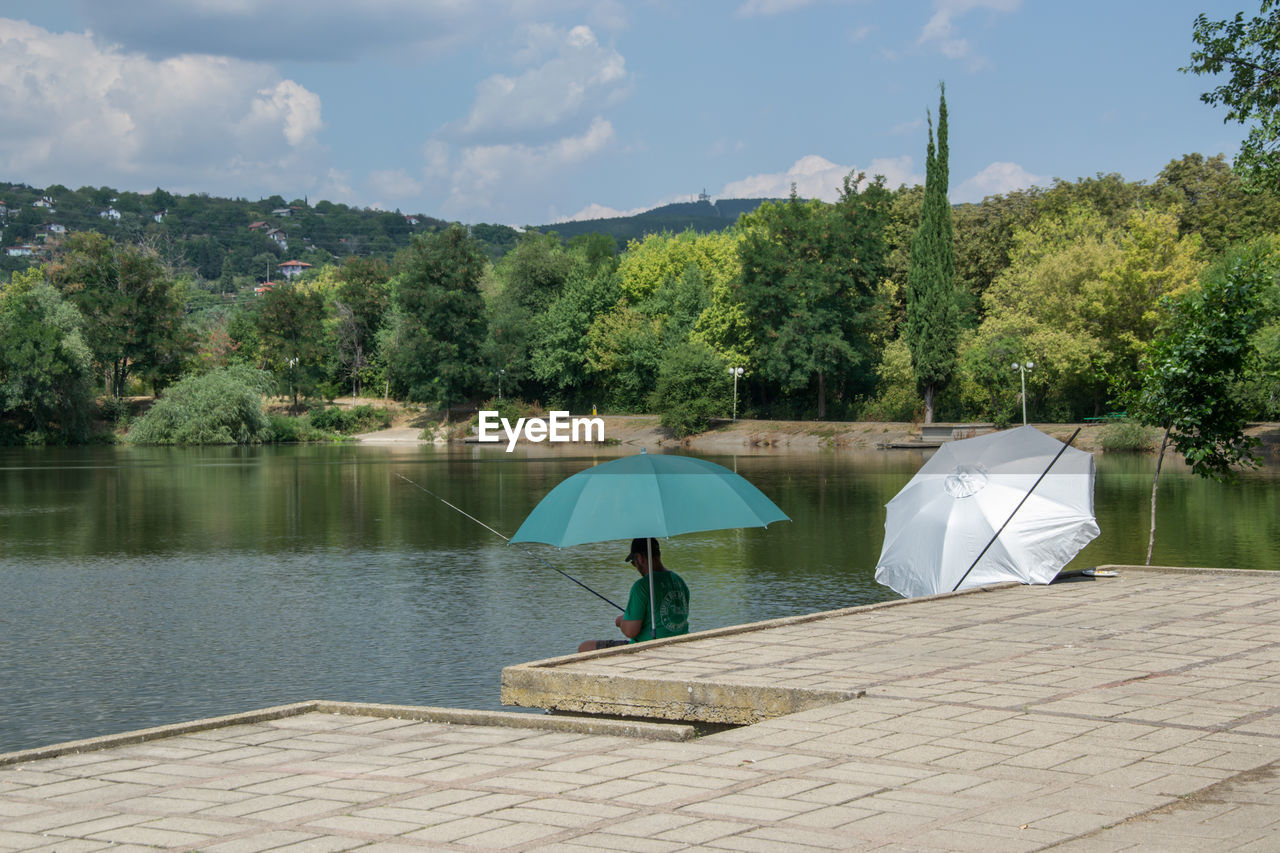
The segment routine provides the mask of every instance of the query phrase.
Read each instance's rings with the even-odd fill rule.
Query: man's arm
[[[643,619],[635,620],[624,619],[622,614],[615,618],[615,624],[627,638],[635,638],[640,632],[643,626]]]

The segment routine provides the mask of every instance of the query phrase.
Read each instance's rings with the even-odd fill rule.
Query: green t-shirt
[[[656,602],[658,638],[688,634],[689,592],[687,586],[677,573],[668,570],[654,572],[654,598]],[[650,593],[648,577],[641,577],[632,586],[623,618],[628,621],[643,620],[641,631],[631,642],[652,639],[649,612],[649,601]]]

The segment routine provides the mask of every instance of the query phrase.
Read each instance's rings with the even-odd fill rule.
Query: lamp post
[[[1021,379],[1021,389],[1022,405],[1023,425],[1027,425],[1025,378],[1026,372],[1031,371],[1034,367],[1034,362],[1030,361],[1023,363],[1014,362],[1012,368],[1019,371]]]
[[[738,381],[740,377],[744,375],[744,367],[728,367],[728,373],[733,379],[734,384],[733,401],[732,420],[736,420],[736,409],[738,393]]]
[[[502,399],[502,389],[501,387],[502,377],[506,371],[504,369],[500,369],[496,372],[497,378],[498,396],[498,400],[501,401]]]

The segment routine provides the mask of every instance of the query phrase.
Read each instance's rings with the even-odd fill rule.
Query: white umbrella
[[[1006,581],[1046,584],[1100,532],[1094,516],[1093,497],[1095,470],[1092,454],[1072,448],[1030,426],[943,444],[887,506],[886,535],[874,578],[907,598]]]

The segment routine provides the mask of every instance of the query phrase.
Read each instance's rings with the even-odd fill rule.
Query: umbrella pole
[[[1078,435],[1081,428],[1077,428],[1051,461],[1044,471],[1015,508],[1008,518],[957,582],[952,591],[957,591],[959,587],[1012,520],[1017,512],[1031,495],[1053,466]]]
[[[651,639],[656,639],[656,604],[652,547],[652,537],[646,537],[648,575],[650,607]]]

